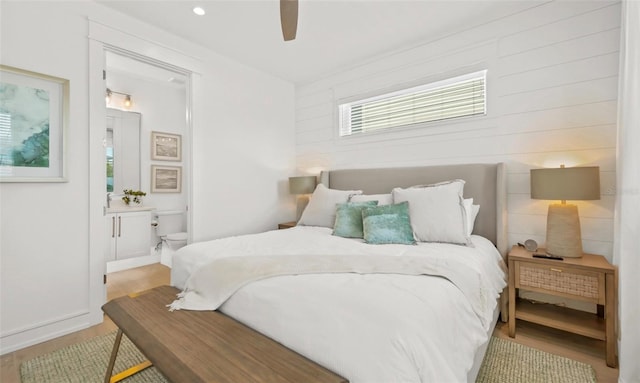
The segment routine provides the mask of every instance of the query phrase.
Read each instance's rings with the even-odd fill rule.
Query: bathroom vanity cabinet
[[[106,213],[105,218],[106,239],[105,244],[105,260],[109,262],[150,255],[151,241],[150,233],[151,227],[151,211],[137,211],[131,212]]]

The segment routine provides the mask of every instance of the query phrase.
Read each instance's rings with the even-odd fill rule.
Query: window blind
[[[13,165],[12,151],[13,145],[12,140],[11,115],[7,113],[0,113],[0,166],[9,166]]]
[[[340,123],[340,135],[345,136],[373,131],[462,117],[486,114],[486,70],[440,81],[339,105]]]

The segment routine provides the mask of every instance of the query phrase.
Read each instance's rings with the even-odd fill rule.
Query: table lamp
[[[297,199],[296,222],[300,219],[300,218],[304,209],[308,203],[309,199],[308,195],[314,192],[315,188],[317,184],[317,180],[316,176],[299,176],[295,177],[289,177],[289,187],[290,193],[298,196]]]
[[[566,168],[562,164],[560,168],[534,169],[530,170],[531,184],[531,199],[561,200],[561,204],[553,203],[549,205],[547,218],[546,241],[546,250],[548,254],[570,258],[578,258],[583,256],[582,248],[581,231],[577,205],[567,204],[565,200],[600,200],[600,190],[599,167],[582,167]]]

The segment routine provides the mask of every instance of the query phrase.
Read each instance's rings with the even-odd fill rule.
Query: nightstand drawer
[[[551,291],[597,303],[602,303],[604,287],[604,274],[567,267],[561,263],[556,266],[550,266],[525,262],[519,262],[515,272],[519,274],[517,279],[519,282],[517,288],[526,287],[530,289]]]

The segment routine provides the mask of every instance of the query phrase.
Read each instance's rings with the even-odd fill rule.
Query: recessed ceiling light
[[[193,11],[195,14],[201,16],[206,14],[204,13],[206,13],[204,9],[200,7],[195,7],[194,6]]]

